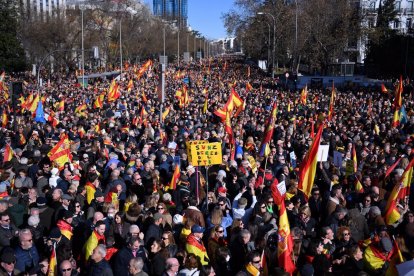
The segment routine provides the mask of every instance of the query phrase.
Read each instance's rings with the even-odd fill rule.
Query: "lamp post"
[[[122,45],[122,18],[120,18],[120,25],[119,29],[120,33],[120,42],[119,40],[120,46],[120,75],[122,79],[123,60]]]
[[[81,64],[82,70],[82,87],[84,87],[85,78],[84,69],[84,6],[82,5],[80,9],[81,9],[81,58],[82,60]]]
[[[259,12],[256,14],[261,15],[267,15],[271,17],[273,21],[273,41],[272,58],[272,78],[274,78],[274,74],[275,56],[275,51],[276,33],[276,22],[275,18],[272,14],[264,12]]]
[[[166,50],[165,35],[165,24],[163,27],[163,55],[165,59]]]
[[[179,46],[180,40],[180,30],[178,25],[177,36],[178,37],[177,44],[177,60],[179,66],[180,60],[180,44]]]

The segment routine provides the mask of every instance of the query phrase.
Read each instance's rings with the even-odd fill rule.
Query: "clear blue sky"
[[[234,0],[188,0],[188,23],[193,30],[197,30],[204,36],[209,39],[214,39],[223,38],[227,36],[223,21],[221,18],[223,13],[228,12],[232,8]],[[144,0],[145,3],[149,5],[152,10],[153,1],[151,0]]]

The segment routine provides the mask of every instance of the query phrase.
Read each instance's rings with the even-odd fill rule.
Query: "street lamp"
[[[270,16],[273,20],[273,41],[272,58],[272,78],[274,78],[274,74],[275,56],[275,51],[276,33],[276,22],[275,18],[272,14],[264,12],[258,12],[257,15],[266,15]]]
[[[84,87],[85,83],[84,65],[84,12],[85,8],[83,4],[81,7],[80,5],[81,15],[81,53],[82,65],[81,63],[82,69],[82,87]]]
[[[177,34],[178,39],[177,44],[177,60],[179,66],[180,58],[180,44],[179,46],[180,40],[180,29],[178,25]]]

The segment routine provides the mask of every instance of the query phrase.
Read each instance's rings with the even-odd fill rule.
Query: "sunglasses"
[[[350,236],[350,233],[343,233],[344,236]]]
[[[61,272],[69,272],[73,269],[72,268],[69,268],[65,269],[61,269]]]
[[[263,209],[267,207],[265,206],[261,206],[262,209],[263,207]]]
[[[224,233],[224,230],[219,230],[221,231],[217,231],[217,233]]]
[[[80,208],[82,206],[78,205],[75,205],[76,208]]]
[[[225,204],[219,204],[219,206],[225,206]]]
[[[161,207],[156,208],[159,210],[163,210],[165,208]]]
[[[162,237],[162,240],[168,240],[168,237]]]

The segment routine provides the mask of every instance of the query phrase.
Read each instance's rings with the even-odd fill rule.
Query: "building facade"
[[[153,0],[153,15],[158,16],[167,21],[175,21],[180,28],[184,28],[187,27],[188,9],[188,0]]]
[[[402,34],[411,34],[413,30],[414,10],[414,0],[397,0],[394,5],[397,13],[396,17],[394,21],[390,23],[390,27],[395,30]],[[362,14],[362,27],[366,29],[372,28],[376,27],[378,15],[378,11],[384,0],[360,0],[360,7]],[[366,56],[366,49],[369,41],[367,37],[362,37],[356,44],[350,45],[349,50],[354,49],[358,51],[358,63],[363,63]]]
[[[48,16],[56,15],[57,11],[64,12],[66,8],[66,0],[23,0],[22,3],[23,12],[26,14],[35,16],[39,16],[45,18]]]

